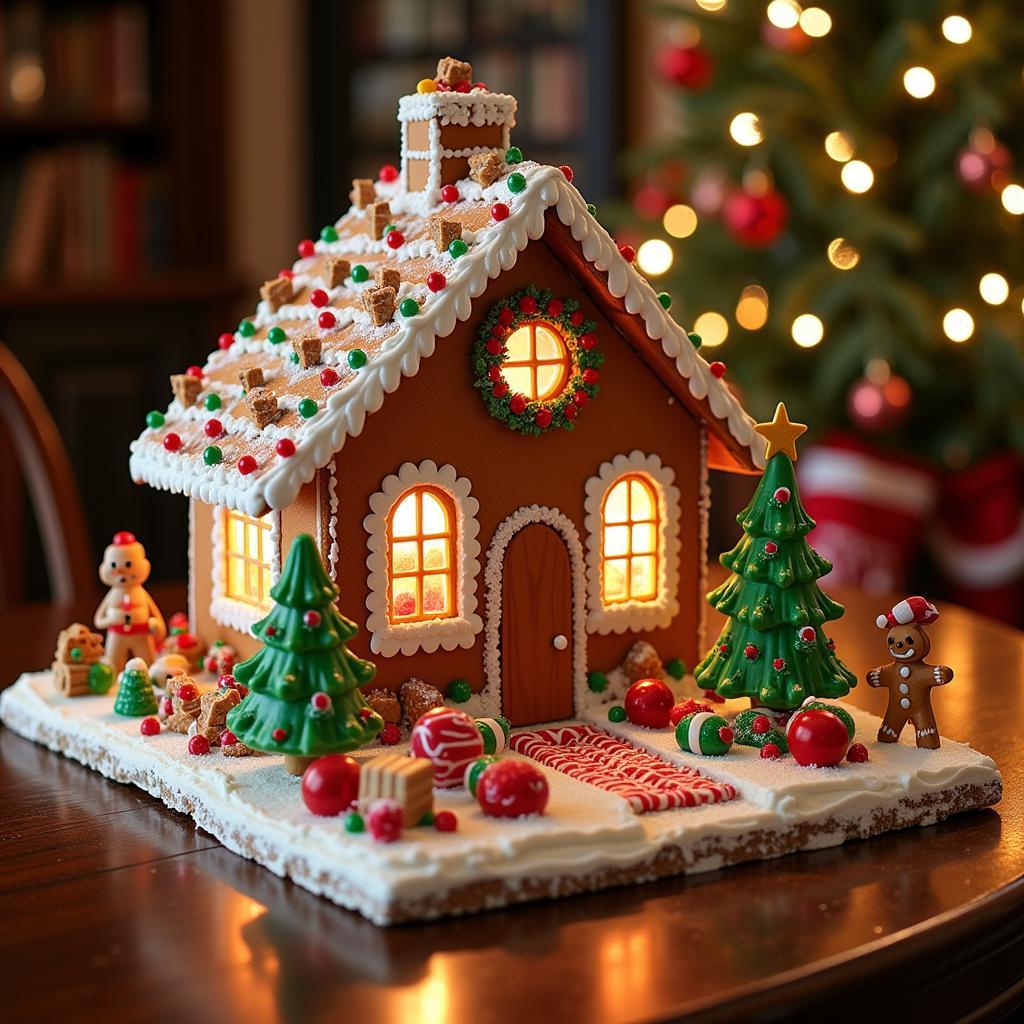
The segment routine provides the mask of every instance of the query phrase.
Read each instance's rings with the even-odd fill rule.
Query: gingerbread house
[[[352,649],[378,663],[376,686],[394,688],[413,675],[444,685],[465,678],[486,706],[518,725],[571,717],[591,670],[608,671],[642,638],[662,655],[693,663],[701,641],[709,467],[746,472],[763,464],[763,443],[737,399],[607,231],[572,181],[572,170],[530,162],[512,144],[517,100],[473,82],[470,66],[448,59],[398,105],[402,164],[353,183],[348,213],[299,246],[299,260],[262,286],[255,313],[226,335],[205,362],[172,379],[173,399],[165,413],[153,412],[130,452],[133,478],[190,498],[190,613],[197,632],[250,654],[256,645],[248,629],[270,606],[269,592],[290,543],[298,533],[312,533],[340,590],[340,608],[363,627]]]

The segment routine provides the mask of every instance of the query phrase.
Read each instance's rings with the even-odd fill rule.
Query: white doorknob
[[[568,646],[567,636],[560,634],[553,636],[552,644],[555,649],[559,651],[565,650]]]

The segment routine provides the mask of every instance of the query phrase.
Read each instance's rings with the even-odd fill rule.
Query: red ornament
[[[727,371],[727,366],[723,361],[717,360],[710,363],[709,368],[712,375],[718,379],[722,379],[725,375]]]
[[[526,406],[526,402],[525,397],[520,394],[515,394],[510,401],[510,410],[513,414],[518,415],[522,414],[525,410]]]
[[[837,765],[846,754],[849,746],[849,737],[845,724],[837,715],[822,709],[810,709],[797,712],[791,719],[787,728],[787,738],[790,750],[797,763],[803,766],[829,767]]]
[[[489,338],[485,346],[489,354],[497,356],[501,354],[504,348],[502,342],[496,338]],[[498,378],[492,377],[493,381]]]
[[[769,742],[762,746],[760,752],[760,757],[764,759],[778,759],[781,755],[781,749],[777,744]]]
[[[315,307],[322,307],[328,304],[329,297],[326,291],[322,289],[315,289],[310,292],[309,299],[310,303]]]
[[[289,438],[282,438],[276,443],[275,448],[278,455],[283,458],[289,458],[295,454],[295,445]]]
[[[587,332],[582,335],[579,340],[579,343],[582,349],[591,350],[596,346],[597,340],[596,334],[592,332]]]
[[[785,505],[791,500],[791,493],[789,488],[783,486],[778,488],[777,488],[773,494],[773,500],[780,505]]]
[[[548,407],[543,407],[537,411],[534,419],[536,426],[544,430],[551,425],[552,419],[552,412]]]
[[[219,733],[218,739],[221,747],[226,747],[235,745],[238,741],[236,736],[232,730],[226,728]]]
[[[201,367],[197,365],[190,365],[186,371],[186,375],[201,380],[203,376],[203,372]]]
[[[722,211],[723,221],[728,232],[741,244],[752,249],[763,248],[774,244],[782,233],[788,221],[789,211],[785,200],[777,191],[769,191],[761,195],[754,195],[741,190],[735,190],[726,197]]]
[[[577,405],[569,403],[563,410],[563,415],[570,420],[574,420],[577,415]]]
[[[756,716],[751,725],[751,729],[754,734],[761,735],[765,734],[771,731],[772,725],[771,721],[765,714]]]
[[[669,725],[671,711],[675,702],[674,696],[670,688],[660,679],[649,678],[635,681],[629,687],[625,696],[625,708],[628,719],[631,723],[649,728],[664,728]]]
[[[493,389],[493,395],[498,398],[504,397],[509,392],[509,387],[507,383],[503,381],[495,385]]]
[[[588,384],[596,384],[600,377],[599,371],[591,367],[588,367],[582,371],[581,375],[584,382]]]
[[[575,327],[580,327],[583,323],[585,318],[582,310],[577,309],[570,315],[569,320],[570,324]]]
[[[504,760],[489,765],[480,776],[477,783],[477,797],[479,805],[486,815],[494,817],[518,817],[523,815],[544,813],[549,797],[548,784],[542,771],[533,762]]]
[[[430,273],[426,279],[426,283],[429,290],[436,293],[442,290],[446,287],[446,279],[445,275],[436,271]]]
[[[670,712],[669,721],[672,726],[676,726],[681,719],[691,714],[704,712],[709,713],[713,712],[712,705],[692,699],[688,699],[673,706]]]
[[[507,326],[511,324],[515,317],[515,311],[509,306],[503,306],[499,313],[498,319],[501,324]]]
[[[272,626],[267,626],[265,630],[265,635],[269,637],[274,637],[277,633],[276,627]]]
[[[313,609],[310,609],[304,613],[303,620],[305,626],[309,628],[317,628],[321,625],[322,619],[321,613]]]
[[[359,716],[361,720],[365,722],[374,716],[375,712],[369,707],[364,707],[359,710]]]
[[[380,181],[387,183],[393,182],[398,179],[399,171],[393,164],[385,164],[380,167],[378,175]]]
[[[365,817],[366,826],[371,836],[375,841],[387,843],[394,842],[400,839],[402,834],[404,813],[401,806],[395,799],[376,799],[370,806]]]
[[[556,299],[552,299],[547,303],[546,310],[547,314],[554,317],[558,317],[563,313],[564,305],[562,301]]]
[[[449,788],[461,785],[466,766],[484,753],[483,739],[472,717],[464,712],[445,707],[436,707],[423,714],[413,727],[410,738],[410,750],[413,756],[429,758],[434,767],[434,786]]]
[[[243,475],[248,475],[255,471],[258,465],[256,459],[250,455],[244,455],[237,462],[238,471]]]
[[[727,643],[723,643],[719,645],[718,651],[723,655],[727,655],[729,651],[729,647]]]
[[[460,196],[458,189],[454,184],[446,184],[441,188],[440,193],[441,199],[447,203],[453,203],[459,200]]]
[[[285,729],[280,727],[275,729],[274,729],[271,735],[273,740],[278,743],[283,742],[288,738],[288,731]]]
[[[759,657],[760,651],[759,647],[757,645],[750,643],[745,646],[744,651],[744,656],[751,661],[755,660]]]
[[[435,814],[434,821],[434,827],[437,832],[455,832],[457,829],[457,817],[454,812],[447,810],[441,810]]]
[[[662,49],[657,58],[657,70],[665,80],[684,89],[699,91],[707,87],[713,78],[714,68],[710,57],[705,50],[698,46],[685,47],[672,44]]]
[[[798,637],[800,641],[806,644],[813,643],[816,639],[816,630],[810,625],[802,626],[798,631]]]
[[[177,690],[177,695],[182,702],[187,703],[193,701],[199,697],[199,692],[197,687],[191,683],[185,683]]]
[[[572,182],[574,177],[574,173],[570,165],[559,165],[559,168],[568,182]]]
[[[626,262],[632,264],[636,257],[636,250],[632,245],[622,244],[617,247],[620,254]]]
[[[330,310],[323,310],[318,316],[318,324],[321,329],[328,329],[333,328],[336,324],[336,318],[334,313]]]
[[[297,247],[298,255],[302,258],[307,258],[312,257],[315,253],[315,244],[312,239],[307,238],[299,242]]]
[[[390,722],[384,725],[379,735],[380,743],[387,746],[392,746],[400,742],[401,736],[399,727],[396,723]]]
[[[530,295],[523,295],[518,301],[518,307],[523,313],[532,314],[536,312],[538,307],[536,299]]]
[[[193,736],[189,739],[187,749],[190,754],[196,756],[202,756],[210,753],[211,746],[209,741],[205,736],[197,734]]]
[[[979,140],[983,145],[972,144],[961,150],[957,157],[957,173],[964,185],[976,192],[983,193],[991,189],[1001,190],[1008,182],[1013,163],[1012,155],[1005,145],[994,140],[986,131]]]
[[[851,745],[846,755],[847,761],[851,763],[866,763],[869,759],[869,753],[866,746],[860,742],[856,742]]]
[[[218,345],[221,350],[226,350],[230,348],[234,341],[234,335],[230,333],[226,332],[219,335],[218,340]]]
[[[314,710],[324,712],[331,710],[333,706],[332,700],[329,694],[323,691],[318,691],[311,696],[310,701],[310,705]]]
[[[387,246],[392,249],[396,249],[402,246],[405,240],[403,233],[396,229],[389,232],[388,233],[385,239]]]
[[[163,447],[169,452],[176,452],[180,450],[182,446],[182,442],[180,436],[174,432],[168,432],[163,439]]]
[[[775,555],[778,551],[778,545],[772,541],[767,541],[764,546],[764,553],[769,556]]]
[[[508,333],[508,328],[502,323],[497,323],[491,327],[491,336],[496,339],[500,340],[505,338]]]
[[[213,438],[220,437],[223,432],[223,426],[220,420],[216,418],[211,418],[204,423],[204,432],[208,437]]]
[[[140,724],[140,733],[144,736],[151,736],[159,734],[161,730],[161,724],[157,718],[151,716],[143,719]]]
[[[783,671],[786,667],[786,662],[784,658],[778,657],[773,660],[772,665],[773,669],[779,672]]]
[[[573,401],[576,405],[581,407],[587,404],[589,400],[589,396],[585,391],[579,390],[574,393],[573,397]]]
[[[336,816],[345,812],[358,797],[359,765],[352,757],[342,754],[331,754],[314,760],[304,771],[301,783],[302,798],[308,810],[316,816]]]
[[[493,219],[499,222],[505,220],[510,215],[510,210],[507,204],[499,202],[492,205],[490,212]]]

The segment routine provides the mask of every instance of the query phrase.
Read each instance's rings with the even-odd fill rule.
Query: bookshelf
[[[217,334],[234,321],[239,290],[226,271],[225,154],[225,14],[221,0],[16,0],[0,5],[0,337],[24,363],[50,407],[68,447],[84,499],[94,550],[101,550],[113,528],[132,528],[144,535],[156,576],[181,577],[185,570],[187,516],[183,501],[132,484],[126,469],[128,442],[136,435],[147,410],[167,404],[169,375],[205,355]],[[37,546],[31,514],[23,494],[0,513],[0,528],[24,532],[27,566]],[[45,581],[25,571],[19,580],[2,579],[0,603],[46,596]],[[12,478],[9,445],[0,444],[0,480]]]
[[[418,79],[432,75],[439,56],[450,54],[472,61],[476,78],[517,96],[520,104],[512,139],[530,159],[573,166],[579,188],[595,203],[615,194],[618,177],[616,164],[622,132],[621,73],[623,46],[623,5],[617,0],[379,0],[374,4],[345,5],[329,0],[309,0],[310,53],[319,53],[325,39],[333,40],[332,60],[311,60],[311,224],[325,223],[346,207],[350,179],[374,174],[382,162],[398,163],[399,131],[395,117],[398,96],[413,90]]]

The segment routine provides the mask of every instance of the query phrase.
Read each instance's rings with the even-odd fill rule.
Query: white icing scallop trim
[[[226,564],[226,542],[224,534],[225,514],[228,510],[224,507],[213,507],[213,525],[211,533],[211,566],[212,586],[210,608],[211,617],[220,624],[244,634],[248,635],[253,625],[265,616],[267,612],[229,597],[225,591],[223,575]],[[281,514],[273,511],[270,515],[270,528],[268,539],[270,546],[271,583],[276,583],[280,575],[281,557]]]
[[[328,571],[332,581],[336,582],[340,557],[339,534],[339,500],[337,492],[337,481],[336,462],[332,459],[328,465],[327,491],[328,505],[328,514],[327,533],[329,542],[328,555]]]
[[[367,620],[371,650],[380,656],[411,655],[420,650],[431,654],[440,647],[447,651],[472,647],[484,624],[477,613],[477,580],[480,570],[479,523],[477,517],[479,502],[471,494],[471,480],[459,476],[450,463],[440,467],[430,459],[417,464],[405,462],[396,474],[388,476],[370,500],[371,511],[362,522],[369,536],[367,561],[369,594],[365,603],[370,613]],[[456,510],[455,565],[456,616],[416,623],[391,624],[388,617],[388,557],[387,518],[394,505],[411,487],[425,484],[445,490],[453,501]]]
[[[707,457],[708,441],[706,425],[702,423],[700,427],[700,472],[698,512],[699,522],[698,542],[699,546],[699,578],[696,599],[698,605],[697,658],[701,656],[705,648],[708,604],[706,594],[708,589],[709,539],[709,525],[711,505],[711,492]]]
[[[431,93],[416,93],[400,97],[397,117],[400,122],[420,121],[434,118],[442,125],[451,124],[463,126],[471,124],[478,126],[498,124],[514,126],[517,101],[512,95],[479,91],[466,93],[436,91]]]
[[[513,536],[526,525],[542,523],[554,528],[564,539],[569,553],[572,583],[573,662],[574,713],[586,705],[587,685],[586,573],[582,545],[575,524],[559,509],[534,504],[522,507],[510,514],[496,529],[487,551],[484,579],[486,598],[486,626],[484,640],[484,668],[485,684],[481,697],[488,714],[494,715],[501,713],[501,651],[502,587],[505,552]]]
[[[473,315],[473,302],[493,280],[516,264],[520,252],[546,232],[545,210],[554,207],[560,221],[569,228],[588,262],[607,275],[607,291],[644,322],[648,336],[659,343],[696,399],[707,399],[712,415],[725,424],[736,441],[748,449],[753,465],[764,467],[764,443],[754,431],[754,422],[722,380],[713,377],[708,364],[692,346],[685,331],[661,305],[652,286],[621,255],[611,235],[588,213],[584,199],[558,168],[524,161],[516,169],[527,178],[528,188],[517,196],[509,193],[505,177],[481,190],[469,179],[459,184],[460,192],[490,203],[500,200],[510,205],[510,217],[479,230],[467,254],[444,265],[448,287],[425,300],[418,315],[393,322],[397,328],[370,363],[347,385],[330,396],[319,413],[294,432],[297,452],[288,459],[279,459],[268,469],[243,477],[231,466],[205,467],[200,460],[166,452],[154,441],[142,449],[139,441],[156,437],[148,428],[131,446],[130,469],[133,479],[258,516],[268,509],[282,509],[293,502],[302,486],[340,450],[348,437],[361,433],[367,416],[381,408],[386,396],[397,389],[403,377],[413,377],[440,340]],[[423,212],[424,193],[397,192],[392,210]],[[213,368],[230,359],[239,344],[238,337],[229,351],[213,351],[206,366]]]
[[[619,454],[599,467],[597,474],[586,481],[585,524],[587,532],[588,606],[587,629],[598,634],[621,633],[667,627],[679,612],[680,492],[674,483],[675,473],[671,467],[665,466],[657,455],[634,450],[628,454]],[[603,529],[601,506],[609,488],[625,474],[643,475],[655,489],[660,512],[659,531],[659,557],[657,561],[657,595],[654,600],[605,606],[601,596],[601,553]]]

